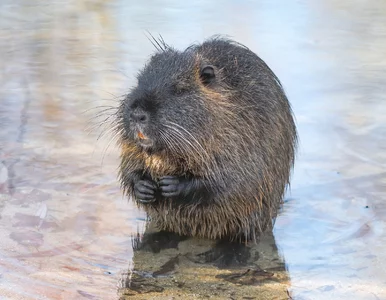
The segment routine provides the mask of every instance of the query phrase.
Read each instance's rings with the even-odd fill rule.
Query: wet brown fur
[[[231,41],[215,38],[192,48],[193,56],[193,76],[188,84],[197,87],[197,99],[202,107],[202,113],[209,117],[210,123],[205,131],[193,138],[186,136],[193,145],[189,147],[183,145],[175,151],[165,150],[152,154],[147,153],[129,139],[122,136],[120,143],[122,148],[120,174],[122,186],[127,195],[133,197],[133,190],[131,182],[131,171],[140,169],[150,173],[152,178],[156,179],[166,175],[183,175],[189,173],[207,179],[208,184],[218,192],[209,202],[199,201],[185,205],[167,198],[152,205],[140,205],[160,229],[176,232],[182,235],[189,235],[215,239],[222,238],[256,240],[263,231],[271,227],[282,202],[283,195],[289,182],[291,169],[293,165],[296,145],[296,131],[290,106],[278,79],[268,67],[256,56],[243,46]],[[200,78],[200,70],[203,60],[219,66],[217,75],[220,84],[214,88],[203,85]],[[240,77],[245,81],[240,85],[233,85],[232,74],[245,66],[243,60],[256,59],[253,71],[258,72],[261,67],[260,75],[242,70]],[[222,60],[215,57],[224,54],[215,47],[226,46],[227,42],[238,52],[233,59],[223,59],[227,63],[221,67]],[[126,107],[124,100],[121,106],[121,115]],[[200,115],[190,116],[200,122]],[[243,50],[250,57],[244,58]],[[189,69],[189,64],[180,67]],[[259,96],[263,99],[260,107]],[[119,130],[123,131],[123,123]],[[166,44],[164,51],[168,50]]]

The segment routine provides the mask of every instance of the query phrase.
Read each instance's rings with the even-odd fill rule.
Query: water
[[[284,207],[275,225],[275,241],[288,272],[286,288],[293,299],[386,299],[386,255],[384,249],[386,238],[386,116],[385,94],[386,78],[386,3],[380,0],[366,1],[236,1],[183,3],[178,1],[152,1],[146,4],[133,1],[24,1],[4,1],[0,5],[0,292],[2,299],[116,299],[120,280],[133,262],[132,235],[144,229],[144,214],[123,198],[116,179],[119,154],[108,133],[98,138],[107,126],[97,126],[113,110],[108,110],[99,118],[95,116],[106,107],[113,107],[135,82],[135,74],[154,50],[145,35],[147,30],[154,34],[161,33],[167,42],[181,49],[192,43],[218,33],[228,34],[257,52],[279,76],[293,106],[300,136],[300,147],[291,187]],[[166,286],[163,291],[155,290],[146,296],[171,299]],[[235,297],[224,292],[224,299]]]

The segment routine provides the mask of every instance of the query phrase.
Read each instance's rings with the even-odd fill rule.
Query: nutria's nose
[[[142,110],[141,110],[135,109],[137,110],[132,111],[130,115],[130,117],[133,122],[140,123],[146,123],[148,121],[148,117],[147,113]]]

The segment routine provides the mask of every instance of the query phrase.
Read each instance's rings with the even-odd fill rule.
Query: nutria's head
[[[224,96],[219,93],[221,74],[219,70],[190,49],[183,52],[179,52],[171,48],[167,48],[154,55],[137,77],[138,83],[122,102],[119,115],[122,135],[121,142],[135,145],[139,149],[149,154],[166,153],[181,158],[187,158],[203,152],[203,143],[211,138],[210,125],[214,116],[212,112],[214,103],[208,103],[208,94],[213,99]]]

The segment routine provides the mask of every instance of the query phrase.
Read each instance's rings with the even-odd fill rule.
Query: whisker
[[[205,155],[206,153],[206,157],[204,157],[202,152],[189,141],[187,139],[178,129],[174,127],[169,125],[165,125],[166,128],[172,129],[175,136],[180,141],[187,147],[188,147],[198,154],[200,158],[200,162],[203,166],[206,173],[208,174],[207,179],[209,183],[213,183],[214,182],[214,178],[219,177],[215,175],[217,174],[221,174],[217,162],[212,159],[210,159],[210,157],[207,152],[203,148]],[[185,148],[182,152],[182,153],[186,153],[186,149]]]
[[[202,156],[202,155],[198,148],[193,145],[177,128],[175,128],[172,126],[165,124],[165,128],[166,127],[173,130],[175,134],[177,134],[182,142],[186,143],[187,145],[191,147],[192,150],[195,150],[195,153],[196,151],[198,155]]]
[[[150,35],[151,38],[150,39],[147,35],[146,37],[158,51],[164,51],[163,47],[162,46],[158,40],[147,30],[148,31],[146,31],[148,35]]]
[[[102,162],[101,164],[103,165],[106,154],[109,148],[114,141],[115,141],[117,142],[116,138],[117,140],[117,138],[120,134],[120,132],[116,132],[116,134],[112,136],[112,137],[108,143],[103,154],[102,158]]]
[[[167,122],[169,123],[180,128],[186,132],[193,140],[195,142],[196,142],[199,147],[203,150],[205,154],[207,154],[206,150],[204,148],[199,142],[187,129],[180,125],[176,123],[169,121]]]
[[[162,131],[160,131],[160,132],[168,142],[167,144],[172,150],[177,152],[178,153],[184,154],[183,148],[180,145],[181,142],[183,143],[184,143],[184,140],[180,138],[182,137],[176,136],[175,136],[174,132],[169,132],[169,134],[166,134]],[[177,139],[179,142],[180,140],[180,143],[179,143],[174,142],[174,139]]]

